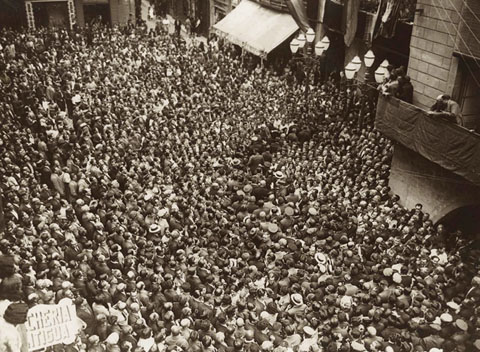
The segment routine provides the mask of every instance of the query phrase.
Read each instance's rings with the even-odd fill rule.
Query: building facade
[[[475,0],[418,0],[417,9],[410,46],[411,52],[411,57],[408,71],[415,89],[414,100],[415,105],[428,109],[440,94],[449,94],[459,103],[464,118],[467,125],[473,128],[479,124],[477,120],[480,112],[480,3]]]
[[[49,26],[71,28],[76,24],[81,27],[94,23],[101,23],[114,26],[122,26],[127,24],[129,19],[134,20],[136,11],[135,0],[25,0],[25,11],[28,28],[48,27]]]
[[[410,45],[410,56],[408,71],[414,90],[413,106],[392,97],[380,97],[377,107],[376,128],[395,142],[394,152],[389,183],[392,192],[399,195],[402,203],[409,208],[421,202],[433,221],[440,223],[448,221],[476,233],[480,230],[480,129],[480,2],[476,0],[417,0],[417,4]],[[431,107],[440,95],[449,94],[459,105],[462,117],[461,125],[429,113]]]

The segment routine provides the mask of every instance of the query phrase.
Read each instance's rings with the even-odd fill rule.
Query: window
[[[469,129],[473,129],[480,133],[480,62],[471,58],[462,56],[459,60],[458,73],[454,94],[454,96],[461,108],[464,126]]]

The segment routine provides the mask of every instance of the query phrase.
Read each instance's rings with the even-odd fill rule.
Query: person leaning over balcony
[[[443,99],[446,103],[447,105],[446,112],[450,114],[450,116],[454,117],[458,125],[464,126],[463,120],[460,107],[458,103],[451,99],[450,95],[446,94],[444,96],[443,94]]]
[[[443,99],[443,95],[439,95],[441,96],[438,96],[435,102],[431,107],[429,112],[430,114],[435,113],[440,113],[446,111],[447,106],[446,103]]]
[[[390,76],[389,82],[384,84],[382,88],[383,95],[396,97],[399,89],[399,82],[398,77],[396,73],[392,73]]]
[[[430,109],[429,114],[439,115],[439,116],[443,117],[452,122],[456,122],[459,125],[463,126],[463,121],[459,105],[447,94],[443,94],[438,96],[435,103]]]
[[[402,100],[408,103],[412,104],[413,100],[413,91],[414,91],[412,83],[411,85],[411,80],[409,76],[405,76],[403,77],[399,77],[398,81],[399,83],[399,88],[397,93],[397,97]]]

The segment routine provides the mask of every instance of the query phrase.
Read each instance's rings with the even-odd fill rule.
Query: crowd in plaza
[[[52,351],[187,351],[191,352],[232,351],[329,351],[480,351],[480,279],[478,263],[470,263],[467,236],[434,224],[420,204],[414,209],[404,209],[387,185],[393,144],[373,128],[375,103],[331,80],[310,89],[308,110],[304,102],[306,88],[287,73],[280,75],[260,65],[251,65],[227,44],[214,38],[205,44],[160,32],[98,28],[90,31],[40,30],[33,32],[0,31],[0,186],[6,227],[0,238],[0,351],[22,351],[22,335],[13,333],[25,320],[28,309],[38,304],[54,304],[67,297],[73,300],[80,320],[78,337],[73,344],[53,346]]]

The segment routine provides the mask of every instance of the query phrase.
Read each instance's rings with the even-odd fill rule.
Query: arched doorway
[[[468,236],[475,236],[475,234],[480,233],[480,204],[476,204],[474,205],[469,205],[458,208],[450,212],[443,217],[437,223],[442,224],[451,230],[458,229]]]
[[[480,204],[475,204],[473,205],[469,205],[458,208],[450,212],[439,220],[438,220],[437,224],[443,224],[449,231],[460,230],[467,241],[471,241],[470,248],[473,249],[480,249]]]
[[[462,231],[461,237],[465,240],[463,244],[457,247],[458,253],[462,261],[465,265],[464,272],[467,278],[471,279],[475,274],[479,256],[480,256],[480,204],[474,204],[461,207],[452,211],[439,220],[436,224],[441,224],[445,226],[449,232],[458,230]]]

